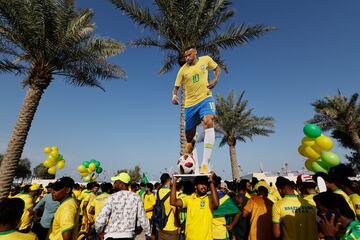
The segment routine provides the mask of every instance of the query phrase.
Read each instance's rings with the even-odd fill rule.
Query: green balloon
[[[325,165],[327,164],[321,161],[317,160],[318,161],[314,161],[312,164],[312,169],[315,173],[320,172],[328,173],[328,165]]]
[[[83,177],[83,181],[85,182],[89,182],[91,180],[90,176],[85,176],[87,177]]]
[[[62,154],[58,154],[57,160],[60,161],[63,159],[63,158]]]
[[[99,166],[100,168],[100,162],[97,160],[96,159],[94,163],[98,169]]]
[[[95,163],[97,161],[94,159],[89,160],[90,163]]]
[[[330,152],[322,152],[321,157],[322,161],[326,163],[330,166],[332,166],[330,167],[336,166],[340,164],[340,158],[336,153]]]
[[[85,161],[82,163],[87,169],[89,167],[90,163],[89,161]]]
[[[304,134],[308,137],[311,138],[317,138],[317,137],[321,136],[321,129],[318,125],[314,124],[307,124],[303,129]]]
[[[102,173],[103,169],[100,167],[99,167],[95,170],[96,172],[97,173],[99,174]]]

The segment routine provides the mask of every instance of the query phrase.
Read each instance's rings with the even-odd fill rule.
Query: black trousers
[[[49,228],[44,228],[39,222],[35,224],[34,223],[33,231],[37,236],[39,240],[46,240],[47,235],[49,230]]]

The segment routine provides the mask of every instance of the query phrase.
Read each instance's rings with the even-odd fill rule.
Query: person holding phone
[[[317,215],[321,220],[319,224],[321,232],[325,235],[325,240],[334,240],[338,239],[345,240],[356,240],[360,239],[360,222],[355,218],[355,214],[349,206],[346,201],[341,195],[330,192],[324,192],[319,194],[313,197],[317,207]]]

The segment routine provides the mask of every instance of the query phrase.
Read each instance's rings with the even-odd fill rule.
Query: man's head
[[[257,189],[257,195],[260,196],[267,197],[268,195],[268,189],[264,186],[259,186]]]
[[[349,206],[345,199],[339,194],[336,194],[332,192],[322,192],[313,197],[316,204],[318,211],[318,216],[331,217],[332,214],[336,215],[335,216],[335,222],[336,222],[342,217],[352,221],[355,219],[355,215],[351,208]],[[347,226],[343,226],[341,227],[345,227]]]
[[[111,193],[113,188],[113,185],[112,184],[108,182],[105,182],[100,185],[101,189],[102,192]]]
[[[148,193],[153,191],[154,187],[152,183],[147,183],[146,186],[146,192],[148,192]]]
[[[313,179],[312,176],[304,174],[300,174],[302,175],[298,175],[296,183],[297,188],[299,189],[302,194],[309,194],[314,192],[317,185]]]
[[[196,59],[197,57],[197,52],[196,47],[192,46],[185,49],[185,55],[184,53],[185,59],[187,64],[192,65]]]
[[[71,195],[72,191],[72,189],[75,183],[73,179],[69,177],[62,177],[52,184],[52,197],[54,201],[61,201],[65,199],[67,197]]]
[[[112,177],[111,180],[114,181],[114,188],[116,191],[127,190],[129,189],[129,184],[131,179],[128,173],[124,172],[122,172],[117,175],[117,176]]]
[[[275,184],[281,196],[284,197],[286,195],[290,194],[294,194],[293,186],[292,182],[288,179],[284,177],[280,176],[281,177],[278,177]]]
[[[333,176],[322,172],[317,172],[313,177],[313,178],[316,182],[319,176],[320,177],[325,181],[326,188],[329,190],[333,190],[337,188],[336,183],[336,182]]]
[[[168,186],[172,185],[171,184],[171,178],[169,174],[167,173],[163,173],[160,178],[161,184],[163,186],[167,185]]]
[[[94,182],[92,187],[91,190],[90,188],[91,192],[96,193],[99,191],[100,185],[96,182]]]
[[[19,198],[7,198],[0,201],[0,226],[8,230],[13,229],[15,229],[19,222],[23,213],[24,208],[25,204],[23,200]]]
[[[195,188],[197,195],[201,196],[205,196],[207,194],[209,187],[209,180],[207,176],[196,176],[194,180]]]

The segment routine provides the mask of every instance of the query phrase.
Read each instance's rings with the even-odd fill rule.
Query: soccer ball
[[[182,156],[181,156],[178,161],[178,166],[181,174],[190,174],[194,173],[195,169],[195,162],[191,155],[187,154],[186,154]]]

